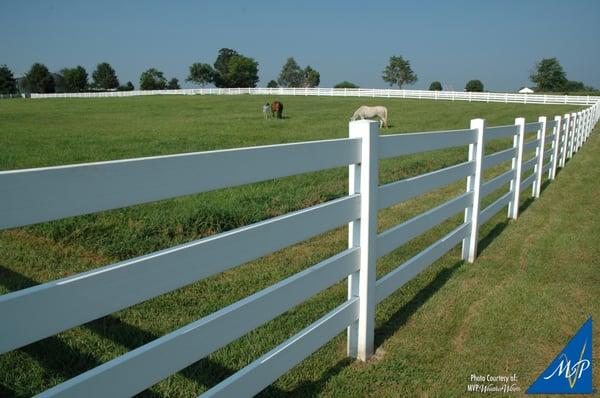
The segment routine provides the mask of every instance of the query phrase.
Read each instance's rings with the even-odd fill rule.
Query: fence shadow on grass
[[[509,220],[506,219],[501,222],[497,223],[484,237],[480,237],[478,244],[478,255],[482,253],[504,230],[509,224]],[[519,206],[519,214],[521,214],[527,210],[535,200],[533,197],[529,197]],[[545,180],[542,184],[540,188],[540,195],[544,192],[551,183],[551,180]]]
[[[375,347],[379,346],[394,334],[400,328],[404,325],[413,314],[437,292],[451,277],[460,267],[464,263],[461,259],[449,267],[445,267],[438,272],[434,279],[421,289],[407,302],[387,319],[383,324],[376,328],[375,333]]]
[[[290,391],[283,391],[271,385],[264,389],[261,393],[257,394],[257,397],[299,397],[299,398],[316,396],[321,392],[322,392],[328,381],[339,373],[354,361],[353,359],[347,357],[339,361],[333,366],[324,371],[319,379],[312,381],[305,381],[300,383],[297,387]]]
[[[61,339],[55,336],[51,336],[23,347],[18,350],[38,362],[46,370],[45,375],[48,379],[58,378],[66,380],[75,376],[93,367],[101,365],[100,361],[91,355],[79,351],[75,348],[67,344]],[[13,291],[22,289],[36,285],[38,283],[19,273],[0,265],[0,284],[8,290]],[[8,385],[0,385],[0,391],[5,389],[11,392],[3,392],[3,396],[12,397],[21,396],[12,391]],[[23,379],[27,375],[20,375]],[[37,391],[30,393],[37,393]]]
[[[82,352],[55,336],[51,336],[18,349],[39,363],[46,371],[46,377],[53,380],[57,375],[60,379],[67,380],[102,364],[100,360],[91,354]],[[79,326],[92,332],[97,335],[110,340],[131,350],[156,339],[161,337],[123,321],[114,315],[109,315]],[[208,358],[204,358],[180,371],[179,374],[194,382],[207,387],[211,387],[223,379],[235,373],[236,370],[222,365]],[[0,265],[0,285],[11,291],[14,291],[37,285],[37,282],[17,272]],[[19,397],[24,395],[17,394],[9,385],[0,384],[0,397],[4,398]],[[146,390],[135,396],[150,398],[157,398],[163,396],[151,390]],[[271,393],[275,395],[283,393],[278,389],[270,386]],[[27,396],[41,391],[31,391]],[[311,389],[308,385],[305,389]],[[48,388],[52,387],[48,383]]]
[[[16,397],[20,398],[25,396],[22,395],[17,395],[17,393],[12,389],[4,385],[0,384],[0,397]]]
[[[509,224],[509,220],[507,219],[498,223],[483,237],[479,239],[477,250],[477,255],[479,256],[504,230]]]

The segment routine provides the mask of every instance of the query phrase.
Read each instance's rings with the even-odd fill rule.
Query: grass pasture
[[[470,373],[518,373],[524,390],[562,346],[565,335],[572,335],[588,314],[599,315],[597,266],[600,230],[598,219],[599,163],[593,155],[600,150],[598,136],[589,141],[536,202],[527,199],[529,190],[522,195],[523,214],[519,222],[506,222],[503,211],[482,227],[481,256],[473,266],[461,263],[457,247],[378,307],[376,339],[378,359],[366,364],[350,362],[344,355],[345,339],[342,333],[263,392],[263,396],[463,396]],[[162,96],[102,99],[13,100],[0,102],[0,170],[5,170],[289,142],[346,137],[349,116],[361,104],[382,104],[388,107],[391,127],[384,134],[468,128],[471,118],[485,117],[489,125],[511,124],[518,115],[534,122],[541,115],[552,117],[578,108],[562,106],[346,98],[284,97],[284,120],[262,120],[261,104],[278,98],[243,96]],[[340,168],[83,216],[0,232],[0,295],[13,291],[206,236],[343,196],[347,191],[347,169]],[[0,356],[0,396],[26,397],[40,392],[294,274],[346,248],[346,227],[336,229],[239,267]],[[347,287],[342,282],[142,393],[146,397],[192,397],[221,381],[344,301]],[[381,185],[467,160],[465,147],[386,160],[380,163]],[[464,191],[464,181],[379,212],[380,231],[412,217]],[[459,214],[378,261],[378,275],[385,274],[454,228],[463,218]],[[507,140],[492,141],[486,151],[494,152],[510,145]],[[506,170],[507,163],[489,171],[487,178]],[[201,174],[219,170],[199,170]],[[498,193],[485,200],[490,203]]]

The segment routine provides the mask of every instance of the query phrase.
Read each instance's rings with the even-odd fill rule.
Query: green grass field
[[[341,334],[262,393],[266,396],[463,396],[470,373],[518,373],[524,390],[589,314],[598,315],[598,278],[593,266],[597,265],[600,231],[597,219],[598,162],[593,156],[600,148],[600,142],[595,135],[535,203],[528,200],[529,189],[522,196],[523,215],[518,222],[506,223],[504,211],[482,227],[481,256],[474,265],[461,263],[457,247],[378,307],[376,339],[378,358],[367,364],[352,362],[345,357],[345,337]],[[391,127],[383,134],[467,128],[471,118],[485,117],[489,125],[511,124],[518,115],[534,121],[541,115],[552,117],[578,107],[344,98],[284,97],[284,120],[262,120],[261,104],[276,98],[250,96],[154,97],[118,99],[72,100],[16,100],[0,102],[0,170],[14,169],[309,140],[347,137],[348,116],[361,104],[383,104],[389,109]],[[23,288],[230,229],[342,196],[347,192],[347,169],[340,168],[0,232],[0,294]],[[298,272],[346,248],[347,228],[339,228],[216,276],[0,356],[0,396],[31,396]],[[144,392],[142,396],[196,396],[260,356],[345,300],[346,286],[342,282]],[[380,165],[380,183],[386,183],[465,161],[466,147],[385,160]],[[464,191],[464,181],[379,212],[379,224],[382,231]],[[382,276],[462,222],[458,215],[378,261],[378,274]],[[490,143],[488,153],[509,146],[507,140]],[[488,178],[506,169],[506,165],[490,170]]]

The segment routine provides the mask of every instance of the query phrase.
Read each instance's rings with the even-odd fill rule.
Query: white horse
[[[388,114],[387,112],[387,108],[383,106],[376,106],[372,107],[368,106],[361,106],[356,110],[351,119],[351,122],[360,118],[361,120],[366,118],[368,119],[378,117],[380,122],[380,128],[383,124],[383,126],[387,127],[387,118]]]

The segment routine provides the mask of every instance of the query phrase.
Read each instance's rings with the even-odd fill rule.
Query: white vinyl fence
[[[33,169],[0,172],[0,230],[249,183],[342,166],[349,166],[349,195],[257,223],[86,272],[0,296],[0,354],[28,344],[206,278],[334,228],[349,224],[349,248],[299,273],[41,393],[40,397],[117,397],[134,395],[206,356],[338,282],[348,279],[348,300],[261,357],[206,392],[203,396],[243,397],[260,391],[346,328],[349,355],[365,361],[374,351],[374,313],[377,305],[462,241],[462,258],[471,263],[476,259],[479,227],[508,205],[508,217],[517,219],[520,193],[532,186],[532,196],[539,197],[543,172],[553,179],[557,168],[574,155],[587,139],[599,117],[600,102],[587,109],[548,120],[544,117],[529,123],[518,117],[513,125],[490,127],[481,119],[474,119],[468,129],[380,136],[376,121],[351,121],[348,138]],[[378,185],[378,160],[445,148],[468,146],[469,161],[385,185]],[[466,177],[466,192],[377,235],[377,210],[397,204]],[[377,281],[375,260],[460,212],[465,214],[464,221],[451,232]],[[512,136],[513,147],[485,156],[485,146],[490,140]],[[512,159],[511,169],[484,182],[483,171]],[[509,183],[511,188],[490,205],[481,209],[482,199]],[[526,133],[537,132],[537,138],[525,143]],[[522,180],[522,175],[533,168],[534,172]]]
[[[587,96],[505,93],[441,91],[390,89],[347,89],[325,88],[315,87],[317,88],[202,88],[194,89],[126,91],[47,94],[31,94],[31,98],[107,98],[154,95],[268,95],[327,96],[385,98],[395,98],[474,101],[483,102],[518,103],[531,104],[564,104],[591,105],[598,101],[599,97]]]
[[[8,99],[23,98],[27,98],[27,95],[25,94],[0,94],[0,99]]]

